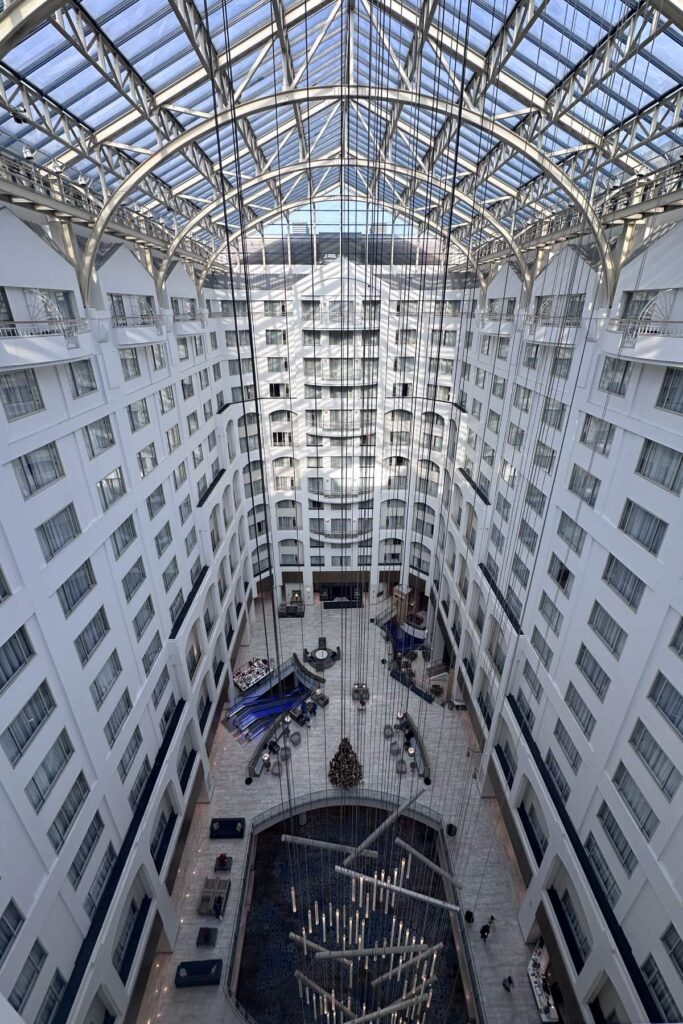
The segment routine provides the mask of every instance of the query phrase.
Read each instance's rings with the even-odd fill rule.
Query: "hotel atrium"
[[[683,1021],[683,3],[664,0],[0,0],[0,1024],[633,1024]]]

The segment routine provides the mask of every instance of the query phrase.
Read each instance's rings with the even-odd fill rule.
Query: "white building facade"
[[[0,991],[25,1019],[42,1023],[123,1019],[147,945],[178,930],[169,892],[182,848],[183,823],[212,788],[208,754],[254,597],[270,590],[278,607],[363,598],[379,613],[395,585],[409,588],[416,622],[449,676],[449,696],[466,703],[480,743],[479,786],[498,797],[528,891],[519,922],[530,941],[541,934],[550,947],[571,1020],[678,1020],[683,1010],[681,747],[683,736],[682,442],[683,366],[678,309],[683,300],[679,225],[633,253],[608,308],[590,252],[562,246],[538,266],[530,293],[506,263],[482,289],[446,280],[439,269],[333,263],[317,267],[268,267],[250,286],[198,288],[181,263],[159,288],[154,266],[128,245],[105,247],[85,310],[76,275],[44,222],[1,209],[4,250],[0,263],[0,391],[3,438],[1,647],[2,799]]]

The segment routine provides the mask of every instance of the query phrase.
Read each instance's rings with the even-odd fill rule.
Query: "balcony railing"
[[[530,314],[525,319],[525,325],[527,329],[532,330],[540,326],[578,328],[583,324],[583,317],[574,315]]]
[[[163,334],[165,325],[163,316],[152,314],[115,314],[112,315],[112,325],[115,327],[154,327],[157,334],[161,336]]]
[[[123,983],[127,982],[151,903],[150,897],[145,895],[137,911],[133,925],[118,969],[118,973]]]
[[[349,329],[378,328],[380,321],[379,314],[358,309],[352,311],[335,313],[328,311],[322,311],[314,312],[310,310],[303,311],[302,320],[304,324],[319,327],[329,327]]]
[[[310,483],[308,489],[310,494],[315,495],[343,500],[349,498],[355,498],[365,496],[372,491],[373,484],[369,483],[365,485],[350,486],[337,489],[326,486],[311,486]]]
[[[486,311],[486,310],[481,312],[480,317],[480,326],[483,326],[487,323],[493,322],[496,323],[509,323],[513,321],[516,315],[515,311],[507,312]]]
[[[611,318],[608,322],[608,331],[622,333],[624,344],[635,343],[636,338],[646,336],[658,336],[683,338],[683,321],[621,318]]]
[[[370,536],[372,532],[372,522],[366,526],[357,525],[344,531],[340,530],[335,530],[325,527],[311,527],[310,533],[317,536],[323,536],[332,540],[345,541],[357,538]]]
[[[63,319],[56,317],[43,320],[17,321],[0,321],[0,338],[19,338],[41,337],[54,335],[66,337],[69,349],[79,347],[77,335],[86,332],[88,328],[88,321],[84,318]]]
[[[174,322],[188,321],[192,322],[194,321],[199,322],[203,325],[205,322],[205,315],[203,311],[197,310],[192,311],[188,310],[189,311],[173,311],[173,318]]]

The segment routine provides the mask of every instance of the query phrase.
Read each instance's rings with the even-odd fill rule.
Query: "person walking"
[[[502,984],[506,991],[510,993],[514,990],[514,980],[512,976],[508,976],[504,978]]]
[[[217,920],[222,920],[223,916],[222,909],[222,901],[221,897],[216,897],[213,904],[213,911],[214,915]]]
[[[493,928],[495,923],[495,919],[494,915],[491,915],[488,922],[489,928]]]
[[[480,935],[483,941],[486,942],[488,938],[490,931],[490,926],[488,923],[483,925],[480,929]]]

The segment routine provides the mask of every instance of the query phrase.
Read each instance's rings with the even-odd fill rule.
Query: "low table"
[[[216,927],[208,927],[204,926],[199,928],[197,935],[196,945],[199,947],[213,947],[216,945],[218,930]]]
[[[210,828],[209,839],[240,839],[244,838],[245,832],[245,818],[241,817],[239,818],[212,818]]]
[[[311,656],[314,664],[323,667],[327,664],[331,657],[332,652],[326,648],[322,647],[313,651]]]
[[[217,959],[197,961],[184,961],[179,964],[175,976],[175,986],[179,988],[212,985],[219,985],[222,969],[222,959]]]

